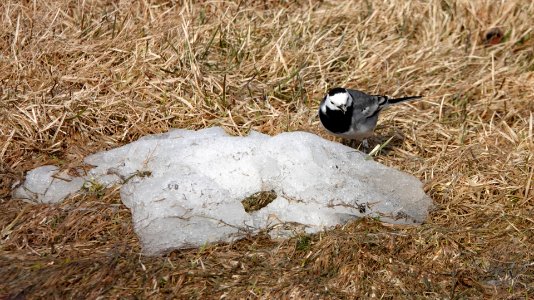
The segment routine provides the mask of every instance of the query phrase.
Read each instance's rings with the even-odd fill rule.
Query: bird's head
[[[353,99],[346,89],[342,88],[332,88],[325,97],[324,105],[330,110],[339,111],[346,113],[349,108],[352,104]]]

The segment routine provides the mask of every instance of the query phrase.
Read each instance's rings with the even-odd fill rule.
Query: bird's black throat
[[[331,110],[326,105],[326,114],[321,109],[319,112],[319,116],[322,123],[325,128],[333,133],[340,134],[345,133],[349,131],[351,126],[353,112],[353,108],[351,104],[347,109],[345,113],[340,110]]]

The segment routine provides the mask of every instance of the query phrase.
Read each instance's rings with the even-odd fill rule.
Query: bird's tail
[[[408,96],[410,97],[395,98],[393,99],[387,98],[385,105],[391,105],[408,101],[422,98],[422,96]]]

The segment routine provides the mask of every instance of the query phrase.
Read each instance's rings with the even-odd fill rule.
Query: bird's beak
[[[345,115],[347,109],[346,106],[347,105],[342,105],[338,107],[342,110],[342,111]]]

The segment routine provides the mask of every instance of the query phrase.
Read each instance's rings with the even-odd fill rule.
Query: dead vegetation
[[[314,298],[465,298],[526,299],[534,293],[534,182],[534,38],[534,4],[531,0],[493,1],[441,0],[419,1],[233,1],[26,1],[5,0],[0,5],[0,177],[0,298],[123,298],[129,296],[145,298]],[[394,138],[375,159],[419,177],[438,206],[425,225],[414,228],[381,225],[371,220],[363,220],[319,234],[275,242],[261,235],[227,245],[213,245],[199,249],[174,252],[163,258],[148,258],[140,255],[140,245],[131,227],[130,212],[121,203],[116,189],[84,194],[54,206],[28,204],[10,198],[10,187],[31,168],[52,163],[67,168],[78,164],[85,155],[127,143],[143,135],[162,132],[175,127],[195,129],[221,125],[234,134],[246,134],[251,128],[268,134],[304,129],[327,137],[316,118],[316,108],[327,87],[346,86],[393,96],[423,93],[425,100],[391,109],[381,117],[377,137]]]

